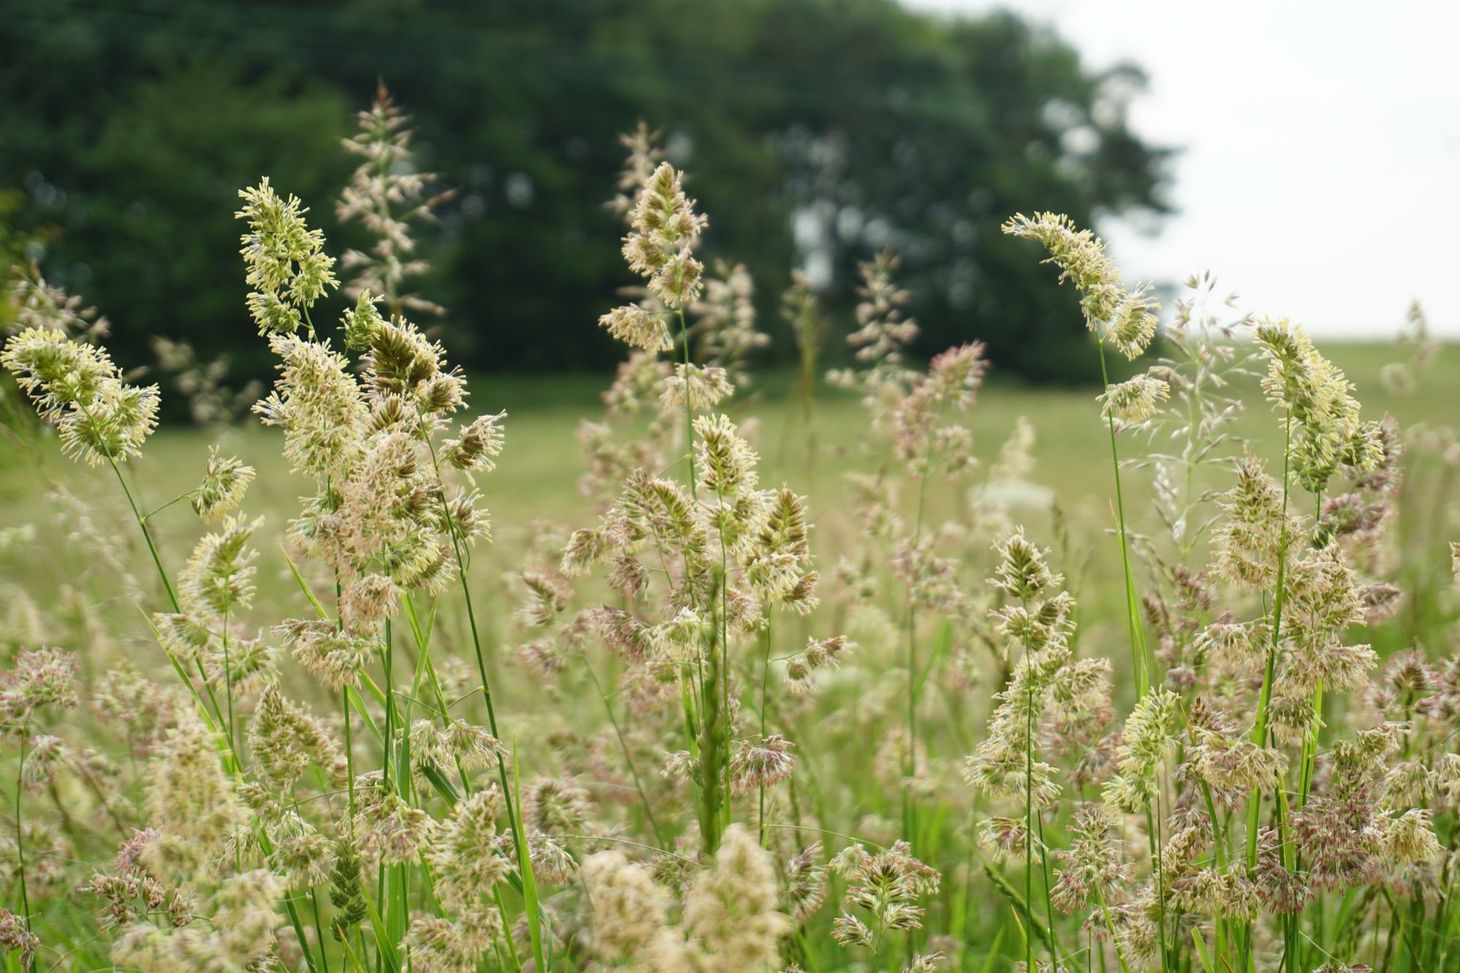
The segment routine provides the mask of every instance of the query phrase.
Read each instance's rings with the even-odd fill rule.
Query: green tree
[[[421,288],[450,309],[442,324],[472,369],[604,368],[620,354],[594,323],[625,278],[615,243],[621,227],[602,208],[620,161],[616,135],[642,119],[664,128],[672,156],[695,175],[689,189],[714,216],[706,253],[748,263],[768,318],[794,264],[820,271],[831,310],[849,308],[856,261],[887,245],[902,251],[926,353],[979,336],[1002,367],[1038,379],[1088,379],[1087,337],[1070,325],[1069,298],[997,229],[1014,210],[1057,209],[1083,223],[1134,210],[1160,211],[1164,151],[1146,144],[1126,125],[1125,106],[1142,80],[1134,68],[1092,73],[1062,39],[1004,12],[960,20],[918,14],[887,0],[699,0],[690,16],[681,0],[541,0],[532,4],[372,0],[280,6],[228,0],[19,0],[0,22],[0,80],[13,99],[0,121],[5,167],[28,192],[30,220],[56,222],[64,231],[45,257],[49,275],[103,307],[116,323],[118,359],[136,364],[152,332],[189,340],[205,353],[255,345],[239,308],[236,245],[219,203],[263,173],[304,199],[337,248],[358,242],[335,226],[331,204],[351,165],[337,146],[382,77],[415,120],[419,162],[460,191],[421,246],[436,266]],[[235,362],[251,372],[263,363],[239,355]]]

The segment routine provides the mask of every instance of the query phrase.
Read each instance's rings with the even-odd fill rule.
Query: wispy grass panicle
[[[214,521],[238,509],[249,486],[257,475],[255,469],[230,456],[222,456],[218,446],[210,446],[210,452],[203,479],[192,495],[192,505],[196,513],[205,521]]]
[[[253,408],[265,425],[281,426],[285,437],[285,456],[293,471],[320,478],[344,473],[355,461],[361,451],[368,413],[362,390],[351,372],[348,358],[332,350],[328,342],[308,341],[290,333],[270,336],[270,348],[280,360],[275,389]]]
[[[622,250],[630,269],[644,277],[651,294],[670,310],[679,311],[688,309],[701,293],[703,265],[692,255],[709,220],[694,210],[694,202],[682,189],[682,174],[665,161],[655,169],[637,196],[630,217],[630,233],[624,238]]]
[[[629,222],[638,195],[664,160],[666,154],[662,144],[662,132],[651,130],[645,122],[640,120],[633,131],[621,134],[618,141],[627,152],[616,186],[618,193],[605,204],[605,208]]]
[[[412,224],[434,221],[434,209],[450,197],[450,191],[427,197],[426,193],[436,176],[416,170],[409,116],[401,111],[382,82],[378,87],[370,110],[357,113],[358,133],[342,141],[344,149],[361,160],[336,204],[336,214],[342,223],[358,223],[376,240],[368,251],[346,250],[339,265],[351,275],[342,290],[347,297],[356,298],[367,292],[381,295],[392,313],[408,311],[440,315],[445,309],[419,295],[402,291],[408,280],[426,272],[430,265],[418,255]]]
[[[1351,394],[1353,387],[1341,371],[1318,352],[1306,332],[1285,319],[1261,321],[1254,334],[1269,364],[1262,386],[1270,399],[1295,425],[1291,451],[1293,473],[1298,483],[1312,493],[1321,493],[1341,463],[1363,470],[1371,470],[1382,460],[1382,442],[1379,424],[1360,420],[1358,402]]]
[[[63,451],[70,457],[93,465],[122,462],[140,455],[141,448],[156,427],[159,404],[158,387],[130,385],[103,348],[79,340],[54,327],[31,326],[6,340],[0,361],[31,400],[42,419],[57,427]]]
[[[1070,281],[1081,295],[1081,308],[1089,328],[1102,343],[1108,343],[1127,358],[1136,359],[1146,350],[1155,334],[1154,304],[1145,285],[1129,291],[1124,285],[1119,272],[1105,250],[1104,242],[1089,230],[1078,228],[1068,216],[1045,212],[1031,218],[1019,213],[1003,224],[1004,233],[1035,240],[1049,252],[1048,261],[1061,268],[1061,281]]]
[[[744,265],[716,261],[713,275],[706,280],[704,294],[689,307],[695,321],[687,332],[694,343],[694,356],[699,362],[711,363],[723,369],[734,384],[742,386],[748,383],[748,360],[754,353],[770,345],[770,337],[756,328],[757,321],[753,280]]]
[[[248,296],[248,306],[261,334],[292,334],[305,324],[304,317],[315,301],[339,285],[333,271],[335,260],[325,252],[322,231],[308,226],[304,218],[308,210],[297,197],[280,198],[265,175],[258,185],[238,191],[245,204],[234,216],[247,222],[248,230],[241,238],[247,284],[253,289]]]

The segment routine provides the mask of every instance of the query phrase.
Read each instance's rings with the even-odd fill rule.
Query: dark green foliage
[[[102,308],[114,321],[113,349],[124,366],[148,361],[147,335],[187,339],[206,355],[237,349],[233,363],[251,376],[266,368],[243,307],[233,192],[264,175],[311,206],[335,253],[364,241],[335,225],[333,201],[354,163],[337,146],[382,77],[416,123],[419,161],[460,192],[421,239],[434,270],[417,288],[447,306],[448,339],[471,369],[603,369],[621,353],[594,323],[627,279],[614,242],[622,229],[603,207],[621,160],[616,136],[640,119],[665,127],[673,158],[691,173],[690,191],[711,218],[705,253],[746,262],[757,281],[763,318],[770,322],[792,265],[805,259],[791,232],[820,228],[823,264],[833,271],[828,308],[848,310],[856,261],[889,244],[903,252],[924,354],[978,336],[1001,367],[1037,379],[1089,380],[1089,347],[1066,294],[997,227],[1014,210],[1056,209],[1085,224],[1098,214],[1159,209],[1163,152],[1145,144],[1126,128],[1122,104],[1140,81],[1133,69],[1095,75],[1062,40],[1003,13],[954,22],[908,12],[889,0],[648,0],[543,0],[526,4],[368,0],[274,6],[223,0],[15,0],[0,21],[0,78],[9,102],[0,117],[0,173],[28,194],[20,224],[61,229],[46,257],[47,274]],[[1077,165],[1061,147],[1078,128],[1094,153]],[[789,360],[793,342],[779,333],[775,351]]]

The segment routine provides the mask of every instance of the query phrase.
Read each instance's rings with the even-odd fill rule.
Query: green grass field
[[[810,499],[811,549],[830,595],[811,617],[779,614],[774,633],[777,659],[814,637],[845,630],[861,643],[841,670],[824,674],[818,696],[760,695],[761,718],[795,742],[800,761],[786,797],[771,797],[771,832],[762,842],[784,857],[820,838],[833,853],[854,839],[886,845],[906,834],[918,856],[943,876],[938,894],[926,898],[928,936],[910,935],[862,966],[831,940],[829,908],[816,914],[787,948],[805,970],[897,970],[902,950],[952,944],[960,971],[1009,970],[1020,955],[1023,862],[999,864],[973,837],[973,821],[987,809],[961,777],[962,760],[987,738],[992,696],[1010,676],[1008,648],[954,645],[965,619],[926,617],[903,638],[898,574],[890,562],[863,565],[877,589],[865,598],[835,585],[838,561],[890,556],[861,537],[844,476],[885,462],[885,443],[868,450],[867,416],[856,397],[827,389],[816,398],[809,423],[787,396],[789,376],[769,373],[729,409],[761,454],[761,485],[790,484]],[[580,421],[597,416],[607,376],[481,377],[472,382],[472,412],[508,411],[507,444],[495,471],[478,479],[494,524],[494,541],[471,556],[471,579],[503,738],[532,779],[589,780],[606,830],[569,838],[579,860],[611,841],[659,853],[620,767],[636,754],[660,814],[691,836],[696,828],[688,799],[656,773],[666,754],[684,745],[674,715],[654,714],[631,698],[633,667],[596,639],[551,680],[520,663],[519,574],[540,526],[590,527],[597,516],[576,485],[586,465],[574,438]],[[84,687],[104,686],[116,658],[165,680],[173,676],[143,613],[162,610],[163,594],[109,469],[67,462],[48,432],[9,440],[0,470],[0,529],[33,528],[35,541],[0,546],[12,650],[55,632],[86,660],[101,659],[102,672],[83,666]],[[991,463],[1022,417],[1034,428],[1032,491],[1010,500],[1007,512],[1050,557],[1078,601],[1078,654],[1112,659],[1116,707],[1122,712],[1134,701],[1108,437],[1093,389],[1031,389],[1003,379],[994,371],[968,418],[981,465]],[[1410,592],[1400,623],[1375,627],[1369,636],[1383,657],[1419,638],[1438,643],[1450,638],[1448,541],[1456,536],[1456,449],[1445,428],[1460,423],[1460,345],[1444,345],[1404,395],[1387,389],[1380,371],[1406,354],[1391,343],[1322,346],[1353,382],[1367,418],[1392,413],[1412,442],[1396,524],[1398,560],[1390,575]],[[280,434],[250,422],[225,430],[164,429],[127,470],[170,571],[177,572],[202,529],[182,498],[197,485],[213,441],[259,470],[243,509],[267,520],[252,541],[259,551],[255,614],[262,623],[312,615],[280,549],[284,531],[313,485],[290,473],[280,456]],[[394,688],[403,721],[429,714],[422,658],[471,676],[471,639],[454,583],[436,601],[417,592],[411,610],[430,611],[429,650],[417,655],[401,617],[387,641],[412,682],[391,682],[389,650],[369,664],[375,679]],[[1232,431],[1271,465],[1283,455],[1280,428],[1252,378],[1246,382],[1246,407]],[[968,485],[934,481],[927,490],[925,522],[984,536],[988,526],[966,523]],[[921,757],[927,764],[905,791],[897,767],[904,690],[918,685]],[[417,880],[382,867],[376,895],[394,908],[376,939],[399,944]],[[1124,472],[1126,511],[1133,537],[1159,532],[1148,471],[1135,464]],[[956,582],[983,605],[994,558],[987,548],[960,551],[954,540]],[[338,704],[280,650],[279,683],[320,713]],[[730,660],[739,695],[766,675],[747,637]],[[74,928],[66,897],[51,895],[37,921],[46,929]],[[576,915],[576,879],[559,879],[547,902],[565,917]],[[113,855],[113,838],[85,837],[75,855],[90,866]],[[740,824],[766,821],[752,794],[726,803]],[[483,720],[469,680],[458,684],[454,714]],[[387,710],[373,701],[360,707],[355,732],[385,722]],[[622,687],[601,697],[577,659]],[[603,720],[619,712],[631,722],[615,748]],[[1048,841],[1068,847],[1068,825],[1051,814]],[[590,747],[600,767],[573,763],[573,740]],[[1373,961],[1382,940],[1371,934],[1350,951]],[[564,943],[555,969],[588,970]],[[1125,458],[1165,446],[1125,438]],[[16,588],[28,593],[45,618],[27,618]],[[315,564],[304,569],[328,601],[328,580]],[[1070,799],[1099,800],[1099,787],[1086,782]],[[422,785],[414,800],[433,807],[441,801]],[[1232,477],[1220,468],[1209,487],[1226,490]],[[920,679],[903,663],[916,644]],[[99,963],[105,947],[73,946]],[[590,602],[604,593],[594,580],[582,592]],[[829,885],[829,902],[845,891],[838,878]],[[1416,955],[1448,955],[1421,943]],[[902,496],[903,514],[912,517],[913,498]],[[334,914],[315,900],[311,915]],[[356,753],[375,753],[356,736]],[[495,968],[521,969],[499,956]],[[508,909],[530,910],[526,896]]]
[[[589,525],[593,514],[576,487],[585,465],[574,435],[580,422],[602,409],[597,398],[612,376],[486,376],[472,381],[472,408],[480,412],[507,410],[507,446],[497,470],[480,482],[493,517],[496,546],[486,557],[509,569],[532,524],[548,520],[573,527]],[[981,460],[991,460],[1022,416],[1035,428],[1033,481],[1051,491],[1056,505],[1075,522],[1112,526],[1109,445],[1093,389],[1030,388],[1002,378],[994,368],[969,419]],[[808,495],[817,531],[812,548],[822,552],[842,551],[854,542],[853,527],[841,514],[848,499],[842,473],[866,466],[859,450],[867,419],[856,397],[822,388],[811,423],[815,449],[807,449],[799,406],[787,403],[788,374],[761,376],[731,413],[756,420],[765,482],[787,481]],[[1460,345],[1443,345],[1410,394],[1394,395],[1379,378],[1385,365],[1403,358],[1404,351],[1387,342],[1323,345],[1354,384],[1368,414],[1392,413],[1404,428],[1460,424]],[[110,509],[120,504],[109,471],[70,464],[59,456],[52,442],[34,448],[15,446],[0,470],[0,496],[6,505],[2,526],[33,524],[50,538],[44,551],[61,542],[42,488],[59,484]],[[279,454],[279,435],[251,420],[222,432],[222,446],[259,470],[249,507],[269,516],[268,530],[281,530],[308,485],[290,475]],[[154,507],[194,488],[216,432],[168,429],[156,436],[134,471],[147,505]],[[1280,447],[1278,421],[1254,395],[1234,431],[1270,456]],[[182,526],[180,537],[162,517],[155,523],[181,559],[193,540],[192,520],[178,509],[170,523]],[[1150,499],[1145,475],[1133,470],[1128,481],[1136,529],[1153,527],[1140,509]],[[953,509],[957,496],[934,485],[929,494],[931,520]],[[1109,580],[1113,544],[1092,544],[1095,578]],[[1047,504],[1029,507],[1030,527],[1051,543]],[[31,563],[26,579],[41,586],[52,581]],[[130,528],[119,522],[116,528],[130,544]]]

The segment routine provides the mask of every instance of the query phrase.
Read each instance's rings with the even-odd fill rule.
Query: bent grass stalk
[[[1150,690],[1153,665],[1149,659],[1140,618],[1129,545],[1120,468],[1118,442],[1113,412],[1108,411],[1106,416],[1116,500],[1117,528],[1120,544],[1127,622],[1138,701]],[[1162,872],[1161,823],[1158,815],[1154,814],[1147,797],[1145,811],[1150,848],[1157,879],[1158,903],[1158,933],[1161,970],[1166,971],[1168,962],[1168,946],[1166,936],[1165,900]],[[1110,384],[1103,339],[1097,337],[1097,347],[1103,385],[1108,388]]]
[[[1149,691],[1151,675],[1140,617],[1128,541],[1116,430],[1114,414],[1109,414],[1107,420],[1115,492],[1118,535],[1119,536],[1130,647],[1138,700]],[[1103,386],[1110,386],[1103,339],[1096,339]]]

